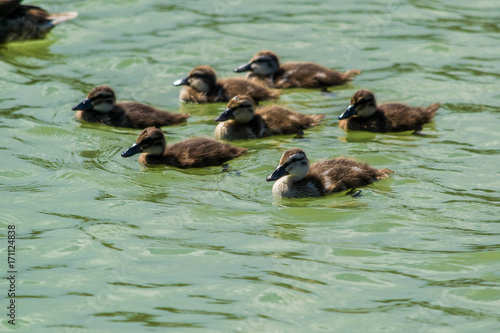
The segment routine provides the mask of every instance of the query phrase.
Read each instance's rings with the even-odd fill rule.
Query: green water
[[[0,235],[0,267],[5,277],[7,258],[7,225],[16,225],[17,310],[15,327],[7,323],[8,280],[0,280],[0,331],[49,332],[500,332],[500,97],[499,93],[500,15],[498,0],[378,1],[229,1],[73,1],[31,1],[53,11],[77,10],[81,16],[54,30],[45,41],[11,44],[0,48]],[[168,110],[192,113],[187,124],[166,129],[170,143],[198,135],[213,136],[214,119],[225,105],[180,105],[174,81],[186,75],[195,65],[211,64],[221,77],[238,76],[231,71],[262,49],[272,49],[285,61],[309,60],[340,70],[360,69],[364,72],[349,85],[332,89],[337,96],[323,95],[313,89],[284,91],[279,103],[305,114],[327,114],[324,122],[299,139],[286,136],[235,143],[251,149],[248,155],[231,162],[228,173],[217,167],[189,170],[141,166],[135,157],[124,159],[118,154],[134,142],[140,131],[81,123],[74,119],[71,107],[83,99],[93,85],[110,84],[121,99],[145,102]],[[265,180],[277,165],[282,152],[294,146],[304,149],[311,161],[342,155],[356,157],[377,167],[395,169],[396,175],[363,189],[359,199],[341,193],[318,199],[276,200]],[[434,122],[423,129],[426,135],[345,133],[338,128],[337,116],[346,108],[353,93],[361,88],[374,90],[379,101],[399,101],[414,105],[443,102]]]

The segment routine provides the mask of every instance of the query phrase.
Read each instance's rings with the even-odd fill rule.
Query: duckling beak
[[[214,120],[217,122],[223,122],[231,119],[235,119],[234,112],[233,114],[234,108],[228,108]]]
[[[175,81],[173,84],[175,86],[185,85],[189,85],[188,79],[190,78],[188,77],[186,77]]]
[[[266,178],[266,181],[275,181],[288,174],[288,170],[287,172],[286,169],[284,165],[280,165],[282,166],[278,166],[273,173]]]
[[[121,153],[121,156],[124,157],[129,157],[139,153],[142,153],[142,150],[139,144],[138,143],[134,143],[132,146],[125,151]]]
[[[234,69],[234,72],[241,72],[250,71],[251,69],[251,64],[253,63],[249,62]]]
[[[350,105],[339,117],[339,120],[347,119],[354,115],[357,115],[357,112],[354,105]]]
[[[88,110],[93,108],[92,104],[90,99],[86,99],[77,105],[72,108],[72,110],[76,111],[79,110]]]

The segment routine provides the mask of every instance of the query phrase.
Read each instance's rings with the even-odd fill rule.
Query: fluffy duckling
[[[388,103],[377,105],[374,94],[368,90],[360,90],[354,94],[351,100],[350,105],[339,117],[339,127],[346,131],[349,130],[360,130],[374,132],[391,132],[414,131],[415,134],[419,134],[425,124],[430,123],[441,104],[437,103],[432,104],[425,108],[419,107],[412,107],[397,103]]]
[[[142,152],[139,158],[139,162],[145,165],[153,165],[164,164],[182,168],[195,168],[221,165],[230,160],[236,158],[245,154],[248,149],[244,148],[236,147],[207,138],[202,137],[189,139],[167,146],[164,134],[158,127],[148,127],[142,131],[137,140],[132,146],[121,154],[122,157],[129,157]]]
[[[277,105],[266,106],[255,111],[255,104],[251,97],[244,95],[238,95],[230,100],[225,111],[214,120],[219,123],[215,130],[215,137],[218,139],[231,140],[252,139],[261,138],[274,135],[291,134],[303,134],[302,130],[316,125],[323,119],[324,115],[315,115],[311,116],[297,113]]]
[[[101,85],[94,88],[88,95],[87,99],[72,108],[76,113],[77,118],[90,122],[96,122],[105,124],[111,126],[143,129],[150,126],[166,126],[179,124],[185,121],[191,115],[180,113],[170,113],[162,111],[144,104],[133,102],[116,102],[115,92],[108,86]]]
[[[245,94],[251,97],[257,103],[263,100],[269,100],[279,98],[279,92],[271,90],[264,86],[241,78],[229,78],[218,80],[216,78],[216,73],[210,66],[198,66],[193,69],[187,77],[178,80],[174,82],[174,86],[187,85],[181,90],[180,97],[181,102],[196,103],[206,103],[227,102],[233,97],[240,94]]]
[[[350,70],[344,73],[338,72],[320,65],[308,62],[293,62],[280,65],[279,58],[274,52],[268,51],[261,51],[254,56],[249,62],[234,69],[235,72],[251,71],[246,77],[265,84],[271,88],[321,88],[324,92],[329,87],[344,84],[353,79],[354,76],[362,72],[358,70]]]
[[[0,43],[44,38],[47,33],[54,27],[59,24],[77,17],[78,12],[67,12],[50,14],[44,10],[35,6],[21,5],[21,0],[2,0],[0,3]]]
[[[315,163],[309,166],[309,162],[303,150],[297,148],[293,148],[285,152],[282,156],[278,167],[271,175],[266,178],[267,181],[276,181],[272,189],[273,194],[278,197],[295,198],[324,196],[334,192],[339,192],[367,185],[376,180],[387,177],[392,171],[388,169],[376,169],[365,163],[343,157],[338,157],[332,160],[327,160]]]

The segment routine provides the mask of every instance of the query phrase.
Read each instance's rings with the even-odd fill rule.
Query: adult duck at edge
[[[70,12],[54,13],[50,14],[38,6],[21,5],[21,0],[0,0],[0,44],[10,42],[44,38],[47,33],[58,24],[76,18],[79,14],[75,11]]]

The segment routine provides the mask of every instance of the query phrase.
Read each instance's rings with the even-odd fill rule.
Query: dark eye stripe
[[[306,159],[305,157],[301,157],[299,158],[295,158],[292,160],[288,162],[286,162],[282,165],[285,167],[286,167],[293,163],[304,160],[305,159]]]
[[[90,101],[94,101],[98,99],[110,99],[114,98],[110,95],[99,94],[97,95],[88,99],[92,100]]]
[[[190,78],[200,78],[207,77],[207,75],[205,74],[199,73],[195,73],[191,75]]]
[[[371,99],[361,99],[361,100],[355,103],[354,106],[358,106],[367,104],[372,103],[373,103],[375,102]]]
[[[266,59],[262,58],[263,59],[257,59],[253,62],[258,63],[271,62],[271,61],[270,59]]]

